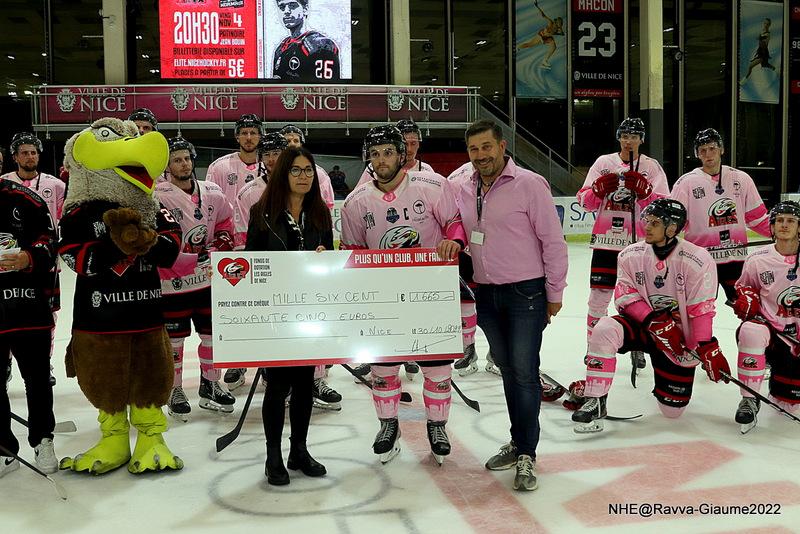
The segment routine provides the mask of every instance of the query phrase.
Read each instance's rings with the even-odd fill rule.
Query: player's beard
[[[35,164],[19,164],[20,169],[26,172],[36,172],[37,170],[37,165]]]
[[[398,161],[398,165],[390,166],[384,170],[380,170],[373,168],[374,179],[381,183],[388,183],[392,181],[397,175],[400,171],[402,166],[401,166]]]
[[[257,148],[257,144],[252,146],[252,148],[249,148],[245,146],[241,145],[240,146],[240,150],[245,153],[250,154],[256,152]]]

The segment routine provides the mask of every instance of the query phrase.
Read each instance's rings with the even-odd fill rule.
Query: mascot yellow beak
[[[139,137],[125,137],[111,141],[99,141],[90,129],[79,135],[75,141],[72,153],[75,161],[89,169],[97,171],[108,169],[112,169],[122,178],[139,188],[147,194],[152,195],[157,177],[162,173],[168,164],[169,156],[169,150],[166,138],[158,132],[151,132]]]

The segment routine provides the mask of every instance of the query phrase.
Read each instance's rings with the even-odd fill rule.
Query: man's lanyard
[[[479,224],[481,221],[483,204],[482,191],[482,181],[479,175],[477,182],[476,203],[477,219]]]

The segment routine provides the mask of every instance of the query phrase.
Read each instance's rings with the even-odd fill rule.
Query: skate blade
[[[214,411],[219,412],[225,414],[231,414],[234,410],[234,405],[222,405],[206,400],[200,400],[199,403],[199,407],[210,411]]]
[[[502,374],[499,368],[493,365],[486,364],[485,371],[498,376],[502,376]]]
[[[748,423],[740,423],[740,432],[742,435],[746,434],[756,427],[757,423],[757,418],[754,418],[752,422]]]
[[[435,453],[431,452],[431,454],[434,460],[438,465],[440,467],[442,466],[444,461],[445,457],[444,455],[439,455]]]
[[[477,372],[479,370],[478,369],[477,365],[473,363],[469,366],[465,368],[461,369],[458,369],[457,371],[460,377],[465,377],[473,374]]]
[[[232,392],[245,384],[245,379],[243,376],[242,378],[232,383],[225,383],[230,393],[231,392]]]
[[[595,420],[588,423],[577,423],[573,429],[575,433],[580,434],[585,434],[601,432],[604,428],[602,420]]]
[[[401,449],[398,443],[396,443],[391,450],[385,453],[380,454],[380,460],[382,464],[387,464],[392,460],[400,453]],[[399,435],[398,438],[399,440]]]
[[[327,403],[323,401],[319,401],[316,399],[314,399],[313,407],[318,409],[330,411],[341,411],[341,403]]]
[[[181,414],[168,409],[168,414],[175,419],[183,422],[184,423],[188,422],[189,418],[189,414]]]
[[[405,375],[408,381],[414,381],[415,377],[419,374],[418,372],[414,373],[412,373],[406,372]]]

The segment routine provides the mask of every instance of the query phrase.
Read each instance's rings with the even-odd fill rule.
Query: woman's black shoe
[[[283,485],[288,485],[290,482],[289,474],[284,465],[282,458],[280,446],[274,448],[269,446],[267,449],[267,459],[265,465],[265,473],[269,484],[278,486]]]
[[[294,470],[301,470],[306,476],[313,477],[319,477],[324,476],[327,472],[325,466],[315,460],[308,452],[305,444],[297,445],[293,444],[290,450],[287,465],[288,468]]]

